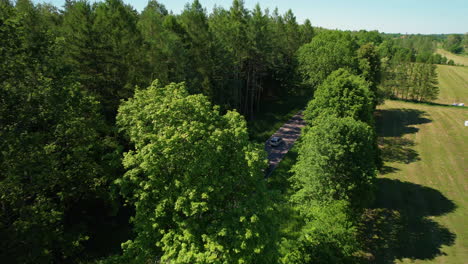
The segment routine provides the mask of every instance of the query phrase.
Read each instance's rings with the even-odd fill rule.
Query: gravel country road
[[[265,149],[268,154],[268,167],[265,173],[265,177],[268,178],[294,144],[299,137],[301,133],[301,128],[305,126],[305,122],[303,119],[302,111],[295,115],[278,130],[266,141],[265,145]],[[283,143],[276,147],[269,146],[269,142],[272,137],[280,137],[283,139]]]

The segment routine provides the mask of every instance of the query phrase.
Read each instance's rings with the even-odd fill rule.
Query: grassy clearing
[[[439,98],[434,102],[444,104],[451,104],[455,102],[462,102],[468,105],[468,67],[452,66],[442,65],[438,65],[437,69],[440,91]]]
[[[377,182],[378,188],[376,205],[367,217],[373,219],[367,226],[370,240],[369,248],[375,257],[374,263],[436,263],[465,264],[468,259],[468,182],[467,178],[468,174],[468,127],[464,127],[464,121],[468,119],[468,108],[463,108],[420,104],[389,100],[379,108],[377,122],[385,167]]]
[[[286,98],[281,98],[271,102],[266,101],[262,102],[261,109],[254,119],[248,122],[249,134],[251,139],[259,143],[263,143],[283,125],[287,121],[295,114],[305,107],[309,99],[307,96],[289,96]]]
[[[448,58],[448,60],[453,60],[456,64],[460,64],[466,66],[468,66],[468,56],[461,55],[457,55],[440,48],[439,47],[436,52]]]

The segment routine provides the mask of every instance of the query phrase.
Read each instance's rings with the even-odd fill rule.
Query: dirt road
[[[301,132],[301,128],[305,126],[305,122],[301,111],[295,115],[287,122],[275,133],[266,141],[265,145],[265,149],[268,154],[268,169],[266,170],[265,177],[268,178],[281,161],[286,154],[291,148],[299,137]],[[283,139],[283,143],[279,146],[275,147],[270,146],[269,142],[272,137],[279,137]]]

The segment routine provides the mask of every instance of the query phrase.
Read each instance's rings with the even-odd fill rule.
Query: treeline
[[[253,116],[265,95],[287,94],[297,89],[294,77],[295,63],[294,53],[303,44],[309,42],[313,35],[313,29],[309,20],[299,26],[293,13],[289,11],[283,15],[277,11],[262,10],[258,4],[254,10],[247,10],[242,1],[234,1],[230,9],[217,7],[209,15],[197,0],[186,6],[180,15],[171,14],[160,2],[150,0],[141,13],[136,12],[133,8],[119,0],[110,0],[92,4],[86,1],[67,1],[62,11],[48,5],[33,5],[27,0],[19,0],[15,6],[19,14],[24,14],[30,29],[38,36],[47,33],[49,41],[55,42],[64,49],[59,60],[66,65],[76,80],[102,103],[106,116],[113,119],[120,100],[130,97],[136,84],[146,88],[155,78],[165,85],[171,82],[186,82],[190,94],[202,93],[210,98],[212,102],[226,109],[235,109],[249,117]]]
[[[148,257],[159,258],[169,249],[159,241],[169,237],[160,235],[151,240],[140,239],[139,226],[147,225],[134,220],[135,231],[130,233],[129,215],[140,215],[139,202],[130,203],[125,201],[138,194],[119,184],[126,170],[122,164],[122,155],[138,145],[138,140],[126,135],[116,124],[117,112],[122,100],[133,97],[136,87],[148,87],[156,78],[162,88],[173,82],[183,83],[187,94],[203,94],[208,102],[221,106],[220,113],[235,109],[250,119],[259,108],[263,97],[292,94],[299,92],[300,84],[295,74],[297,62],[295,53],[301,45],[310,41],[314,34],[309,20],[299,26],[293,13],[279,14],[277,10],[246,9],[242,1],[234,1],[229,9],[217,7],[209,15],[197,0],[187,5],[180,15],[174,15],[156,1],[150,1],[140,14],[120,0],[109,0],[92,4],[87,1],[67,1],[62,10],[48,4],[33,4],[30,0],[0,1],[0,88],[0,167],[0,229],[1,243],[0,258],[8,263],[70,263],[83,262],[120,251],[120,244],[133,237],[148,244]],[[219,218],[235,215],[246,218],[244,225],[246,233],[254,231],[246,227],[257,225],[254,213],[241,213],[247,194],[258,192],[259,198],[262,194],[260,181],[263,156],[246,144],[245,125],[239,116],[217,117],[217,124],[205,123],[218,140],[225,140],[227,146],[206,150],[206,154],[220,151],[217,156],[196,156],[207,158],[193,170],[178,171],[167,166],[166,174],[191,173],[198,177],[205,175],[207,184],[219,177],[226,177],[226,187],[215,187],[226,195],[219,198],[208,198],[216,204],[216,209],[204,210],[205,198],[214,190],[188,194],[197,198],[197,215],[176,210],[165,217],[166,228],[173,226],[170,217],[194,217],[202,222],[203,216],[211,215],[212,232],[224,232],[219,226],[230,223]],[[200,225],[196,239],[201,251],[206,242],[216,251],[230,250],[226,243],[233,240],[219,235],[225,242],[209,242],[210,236],[200,236],[203,229]],[[239,251],[255,250],[261,253],[264,246],[239,243]],[[238,155],[239,173],[224,171],[234,164],[229,152]],[[238,181],[242,174],[249,187],[242,191]],[[219,134],[222,126],[235,131]],[[190,155],[184,155],[180,164],[185,164]],[[240,233],[225,235],[238,238]],[[192,126],[186,133],[194,134]],[[254,166],[245,171],[242,166]],[[242,235],[256,237],[256,233]],[[186,152],[195,155],[192,149]],[[200,167],[209,164],[213,167]]]
[[[387,58],[389,51],[404,60],[414,62],[422,63],[455,65],[454,64],[453,60],[448,60],[446,57],[436,53],[438,43],[442,41],[442,36],[434,35],[389,35],[383,34],[385,42],[381,49],[385,50],[385,54],[380,54]]]
[[[436,70],[436,66],[432,64],[412,63],[397,63],[392,66],[388,67],[384,80],[382,84],[387,94],[392,97],[406,100],[421,101],[431,101],[436,100],[439,92],[437,76]]]
[[[358,235],[360,220],[365,208],[372,204],[374,195],[374,182],[378,165],[378,153],[373,115],[375,104],[375,95],[364,78],[341,68],[330,74],[318,88],[304,113],[307,123],[299,144],[298,159],[292,170],[294,175],[290,179],[293,191],[288,199],[299,216],[294,220],[299,222],[296,235],[282,241],[283,263],[358,263],[362,260],[363,244]]]
[[[0,1],[0,140],[0,258],[7,263],[143,263],[153,262],[190,263],[265,263],[350,262],[361,247],[356,240],[356,222],[363,208],[371,199],[375,169],[381,165],[376,142],[372,112],[386,95],[379,83],[400,64],[413,65],[401,48],[388,44],[378,32],[346,32],[323,30],[315,33],[309,21],[299,26],[291,10],[283,15],[256,7],[247,11],[242,1],[234,0],[230,9],[216,8],[209,15],[197,0],[187,5],[180,15],[174,15],[158,2],[152,0],[140,14],[120,0],[108,0],[92,4],[85,1],[67,1],[62,11],[50,5],[33,4],[28,0],[19,0],[14,3]],[[290,200],[301,217],[303,234],[296,240],[282,239],[275,194],[266,188],[262,170],[266,167],[263,146],[250,143],[245,118],[253,118],[267,95],[310,94],[316,92],[306,111],[308,123],[292,182],[295,192]],[[390,63],[382,68],[381,58]]]
[[[260,106],[263,96],[282,95],[297,92],[300,83],[296,77],[296,50],[313,37],[313,29],[308,21],[300,26],[291,11],[283,15],[259,8],[247,10],[241,1],[234,1],[230,9],[217,8],[209,15],[197,1],[187,5],[181,15],[173,15],[156,1],[150,1],[141,14],[119,0],[112,0],[91,4],[86,1],[67,1],[62,11],[50,5],[34,4],[27,0],[0,2],[0,51],[2,60],[0,71],[0,185],[0,259],[7,263],[84,263],[121,252],[120,244],[128,240],[122,257],[132,262],[165,259],[188,263],[211,262],[221,259],[227,262],[249,262],[256,258],[272,264],[278,256],[273,242],[276,238],[268,197],[263,181],[264,155],[260,147],[249,144],[245,122],[240,115],[226,111],[236,109],[250,118]],[[159,80],[156,91],[135,93],[135,87],[148,87],[155,78]],[[135,98],[121,106],[121,113],[117,115],[121,100]],[[150,141],[156,148],[142,147]],[[172,82],[186,82],[175,88]],[[212,103],[221,105],[221,109],[210,107]],[[161,142],[168,142],[167,148],[162,147]],[[167,86],[167,92],[158,91]]]
[[[432,36],[417,36],[404,36],[404,38],[390,39],[384,40],[378,48],[378,52],[382,59],[382,77],[381,88],[386,97],[398,98],[403,99],[419,101],[432,101],[438,98],[438,84],[436,68],[435,64],[443,64],[448,60],[444,57],[435,53],[436,38]],[[454,65],[453,61],[449,61],[449,65]]]
[[[307,123],[298,145],[298,159],[292,170],[293,174],[289,180],[291,190],[283,194],[286,198],[283,207],[290,208],[282,223],[283,240],[280,245],[281,263],[357,263],[363,260],[363,245],[358,236],[359,224],[364,208],[372,203],[374,192],[374,180],[381,163],[377,142],[373,113],[377,105],[383,101],[383,95],[379,89],[381,78],[381,61],[378,49],[383,40],[378,32],[356,32],[322,31],[298,51],[299,71],[305,85],[314,91],[314,99],[309,102],[304,114]]]
[[[459,34],[454,34],[448,35],[446,39],[443,42],[443,47],[448,51],[457,54],[468,53],[468,33],[463,34],[465,35]]]

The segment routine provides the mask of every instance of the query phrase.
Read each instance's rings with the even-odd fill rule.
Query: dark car
[[[269,142],[272,147],[274,147],[278,146],[283,142],[282,138],[278,137],[273,137],[269,140],[271,141]]]

